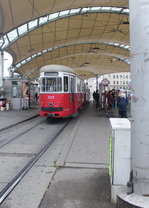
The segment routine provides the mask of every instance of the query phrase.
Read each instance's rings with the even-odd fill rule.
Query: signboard
[[[105,86],[109,85],[109,83],[110,83],[108,79],[104,79],[101,81],[101,85],[102,84]]]

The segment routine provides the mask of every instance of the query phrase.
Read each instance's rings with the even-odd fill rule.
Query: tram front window
[[[55,77],[51,77],[49,78],[43,78],[42,81],[42,91],[45,92],[57,92],[62,91],[62,79],[58,77],[54,78]]]

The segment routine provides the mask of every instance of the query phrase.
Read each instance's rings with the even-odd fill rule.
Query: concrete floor
[[[47,191],[44,196],[39,207],[40,208],[100,208],[113,208],[116,206],[111,203],[110,186],[110,180],[108,174],[109,148],[109,133],[110,129],[109,125],[109,121],[104,115],[106,114],[102,111],[97,111],[92,103],[91,103],[87,109],[83,113],[80,120],[77,123],[72,133],[66,146],[63,150],[62,154],[56,163],[57,169],[49,186]]]
[[[53,145],[52,153],[50,150],[35,165],[23,179],[20,183],[10,195],[6,201],[2,204],[2,208],[69,208],[115,208],[115,204],[111,204],[110,187],[110,179],[108,175],[109,149],[109,142],[110,126],[109,119],[105,116],[105,112],[96,110],[94,104],[90,102],[90,105],[81,112],[81,116],[79,120],[74,119],[75,125],[70,128],[63,134],[61,139],[57,140],[57,144]],[[19,119],[21,116],[21,111],[20,113]]]

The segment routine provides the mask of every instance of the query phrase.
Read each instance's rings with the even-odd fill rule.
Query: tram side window
[[[41,81],[41,91],[43,92],[47,91],[45,89],[45,79],[44,77]]]
[[[56,79],[57,83],[57,91],[62,91],[62,78],[58,78]]]
[[[66,76],[64,76],[64,92],[68,92],[68,77]]]
[[[81,92],[81,84],[80,80],[77,79],[77,92]]]

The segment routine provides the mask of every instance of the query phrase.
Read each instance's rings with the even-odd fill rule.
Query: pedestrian
[[[119,117],[122,118],[127,118],[127,113],[128,99],[125,93],[123,92],[121,92],[117,100],[117,102],[119,110]]]
[[[38,101],[39,95],[39,87],[37,85],[35,88],[35,93],[34,97],[35,101]]]
[[[112,110],[112,105],[114,101],[113,98],[112,91],[110,90],[107,95],[107,100],[108,106],[107,110]]]
[[[93,95],[93,103],[95,103],[96,92],[94,90]]]
[[[115,108],[116,95],[115,89],[112,89],[112,90],[111,94],[113,98],[112,101],[112,110],[116,109]]]
[[[38,99],[38,93],[36,92],[34,97],[35,97],[36,102]]]
[[[96,108],[97,110],[99,107],[99,93],[97,89],[95,95]]]

